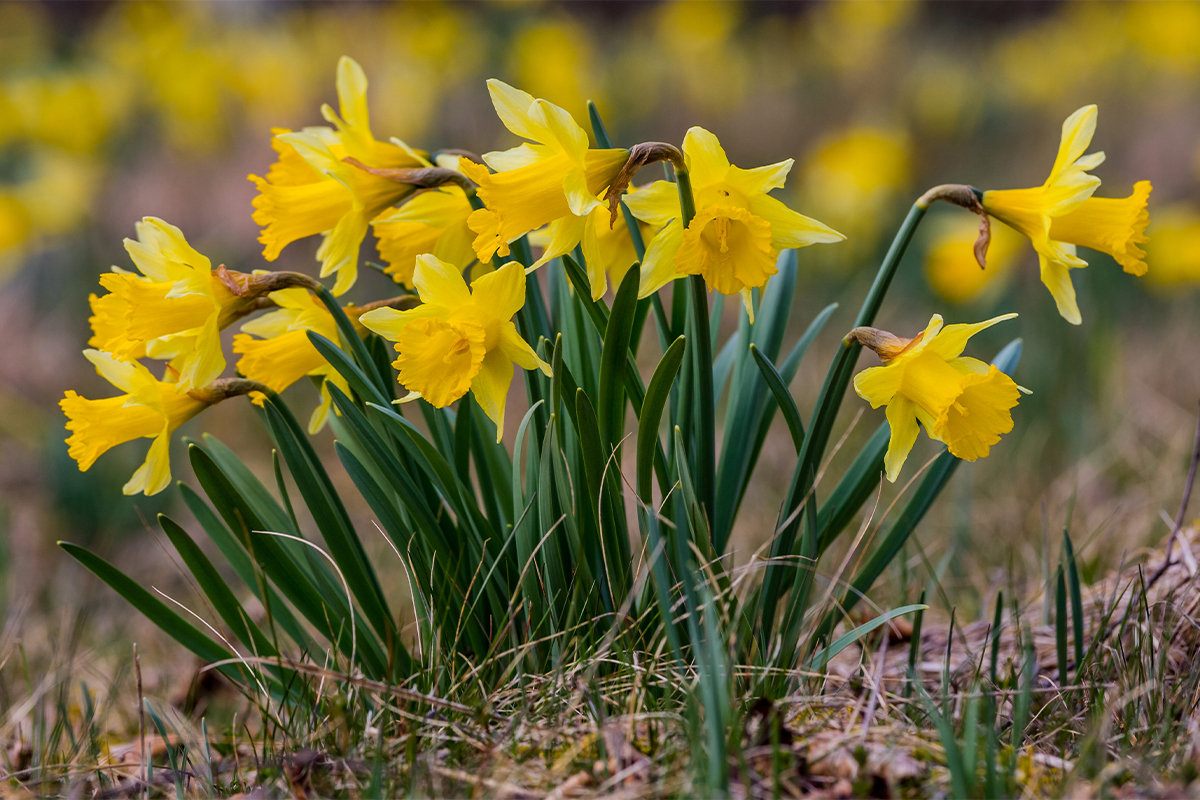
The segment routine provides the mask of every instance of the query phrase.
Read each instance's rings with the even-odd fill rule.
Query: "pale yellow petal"
[[[487,84],[492,102],[498,116],[507,129],[513,133],[524,138],[542,142],[547,138],[547,132],[542,121],[534,118],[531,114],[535,100],[532,95],[517,89],[497,79],[488,79]]]
[[[540,267],[551,260],[571,252],[582,240],[588,217],[582,217],[569,214],[552,222],[549,227],[550,240],[539,259],[529,268],[530,272]]]
[[[696,126],[689,129],[684,139],[683,150],[693,184],[696,189],[725,180],[730,167],[730,163],[726,154],[715,135],[700,127]]]
[[[92,349],[86,349],[82,353],[88,361],[92,363],[101,377],[120,390],[129,394],[136,394],[143,389],[148,381],[153,381],[147,369],[135,361],[121,361],[107,353]]]
[[[895,483],[918,435],[918,425],[916,417],[916,409],[913,403],[903,396],[898,396],[887,406],[886,415],[891,431],[891,437],[885,459],[885,468],[888,481]]]
[[[636,191],[624,195],[622,199],[636,218],[653,225],[664,225],[680,216],[680,204],[677,184],[666,181],[657,181],[648,186],[640,188]]]
[[[538,369],[548,376],[552,376],[552,371],[550,365],[540,358],[534,350],[520,335],[513,323],[509,322],[501,327],[498,347],[510,361],[525,369]]]
[[[981,331],[1003,321],[1009,320],[1017,317],[1017,313],[1010,313],[992,318],[982,322],[970,324],[954,324],[945,326],[925,347],[926,351],[935,353],[947,360],[956,358],[963,352],[969,339]]]
[[[868,368],[857,374],[854,379],[854,387],[857,394],[876,408],[891,402],[900,389],[903,379],[904,371],[901,365],[889,365]]]
[[[526,142],[518,146],[504,151],[495,151],[484,153],[482,157],[485,163],[495,171],[500,172],[524,167],[536,162],[541,156],[537,149]]]
[[[1070,268],[1061,261],[1048,258],[1039,252],[1040,273],[1042,282],[1050,291],[1056,303],[1060,315],[1071,324],[1080,325],[1082,321],[1081,315],[1077,304],[1076,295],[1070,275]]]
[[[414,274],[414,283],[418,293],[424,303],[453,309],[470,302],[471,294],[459,269],[428,254],[417,256]]]
[[[524,268],[520,263],[512,261],[492,272],[475,279],[471,287],[472,305],[478,317],[498,319],[508,322],[525,304],[526,278]]]
[[[567,111],[543,99],[537,99],[535,103],[536,113],[541,115],[546,130],[553,140],[542,142],[557,148],[567,153],[583,168],[583,158],[589,146],[587,134],[571,116]]]
[[[748,169],[744,169],[734,166],[730,167],[726,181],[748,196],[756,194],[764,194],[774,189],[783,188],[787,177],[794,164],[794,159],[789,159],[770,165]]]
[[[667,225],[654,236],[646,252],[640,275],[639,298],[646,298],[680,276],[675,263],[675,257],[683,241],[683,228],[680,221],[676,220]]]
[[[337,68],[336,85],[342,119],[348,127],[360,132],[370,132],[366,92],[368,83],[364,70],[356,61],[348,56],[341,56]]]
[[[1088,105],[1077,110],[1064,121],[1059,149],[1050,176],[1049,183],[1062,171],[1082,156],[1090,144],[1095,132],[1098,111],[1096,105]]]
[[[778,249],[802,247],[818,243],[832,243],[845,240],[845,236],[820,222],[794,211],[778,200],[768,195],[760,194],[750,198],[749,209],[752,213],[770,223],[773,245]]]
[[[499,348],[488,353],[484,359],[480,369],[472,381],[471,390],[476,400],[487,415],[497,426],[497,443],[502,440],[504,424],[504,415],[507,396],[514,370],[513,363]]]
[[[147,455],[146,459],[124,486],[122,491],[126,495],[132,495],[140,492],[148,496],[159,493],[169,485],[171,477],[169,459],[169,449],[170,439],[168,427],[164,426],[163,430],[154,440]]]

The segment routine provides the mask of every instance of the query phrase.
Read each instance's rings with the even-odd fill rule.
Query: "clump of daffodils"
[[[755,293],[769,285],[781,250],[843,241],[843,234],[787,206],[771,192],[783,188],[793,160],[749,169],[734,166],[714,133],[691,127],[679,146],[653,142],[628,149],[596,146],[566,110],[494,79],[487,84],[502,124],[524,143],[477,157],[452,148],[419,151],[396,139],[377,140],[369,121],[366,74],[354,60],[343,57],[336,70],[339,109],[320,108],[327,126],[271,131],[276,160],[254,183],[253,219],[262,227],[263,259],[272,263],[291,242],[319,235],[318,276],[216,266],[187,242],[181,230],[153,216],[143,219],[125,245],[136,271],[115,268],[98,279],[106,293],[91,296],[93,336],[84,355],[120,394],[92,401],[68,390],[61,404],[68,420],[70,454],[84,471],[106,450],[139,437],[152,440],[146,461],[124,488],[151,495],[168,486],[170,435],[210,405],[240,395],[260,403],[308,377],[321,396],[309,420],[309,433],[321,431],[333,408],[331,386],[349,396],[355,389],[316,345],[323,340],[348,353],[377,335],[394,347],[394,381],[407,392],[401,400],[445,409],[470,393],[503,437],[506,404],[515,369],[552,373],[533,336],[516,324],[545,269],[569,254],[583,263],[591,301],[599,301],[638,263],[639,298],[650,298],[682,278],[715,293],[741,296],[749,323],[754,325]],[[938,314],[912,339],[862,325],[849,333],[844,346],[864,345],[883,362],[856,375],[854,389],[875,408],[885,407],[892,437],[885,460],[886,478],[895,482],[921,428],[964,461],[982,458],[1010,431],[1022,388],[996,367],[963,354],[972,335],[1015,314],[976,323],[945,325]],[[1086,154],[1095,129],[1097,108],[1087,105],[1067,119],[1051,174],[1040,188],[981,192],[964,186],[928,196],[958,203],[1002,222],[1030,240],[1040,260],[1041,276],[1067,322],[1081,323],[1069,270],[1087,266],[1076,250],[1081,246],[1109,254],[1130,274],[1144,275],[1149,182],[1137,182],[1127,198],[1096,198],[1102,153]],[[354,286],[367,233],[374,233],[389,276],[407,291],[356,307],[333,300]],[[970,256],[969,236],[958,234],[938,246],[938,274],[948,275]],[[636,170],[653,160],[671,160],[676,179],[631,187]],[[1007,238],[986,263],[987,235],[974,250],[985,268],[1005,272],[1016,248]],[[221,331],[240,322],[233,344],[235,378],[222,350]],[[988,282],[974,279],[951,299],[966,299]]]

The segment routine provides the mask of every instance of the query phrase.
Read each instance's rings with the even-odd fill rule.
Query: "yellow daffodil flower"
[[[731,165],[717,138],[705,129],[693,126],[684,138],[683,151],[692,183],[697,213],[685,231],[682,225],[677,185],[662,180],[624,198],[636,218],[664,227],[648,247],[641,274],[640,297],[646,297],[678,277],[691,274],[702,274],[710,289],[729,295],[741,293],[748,312],[752,315],[751,288],[763,287],[776,271],[777,249],[843,241],[844,236],[819,222],[799,214],[767,193],[782,186],[794,162],[790,159],[773,165],[746,170]]]
[[[69,390],[59,404],[68,418],[67,429],[72,432],[67,441],[70,456],[77,462],[81,471],[87,471],[98,457],[114,446],[139,438],[153,438],[153,442],[146,459],[122,490],[128,495],[142,492],[148,496],[162,491],[170,482],[169,448],[170,434],[205,408],[208,404],[191,396],[176,383],[166,382],[154,378],[146,367],[135,361],[121,361],[109,354],[89,349],[83,353],[103,377],[126,394],[99,400],[88,400]]]
[[[522,266],[514,261],[476,279],[469,289],[458,268],[425,253],[417,258],[413,281],[423,304],[411,310],[377,309],[363,314],[359,321],[367,328],[395,343],[399,356],[394,363],[400,384],[410,391],[405,400],[423,398],[435,407],[446,407],[471,390],[484,411],[497,424],[497,442],[503,435],[505,403],[515,364],[525,369],[539,368],[549,376],[550,368],[519,335],[511,319],[525,302],[525,275]]]
[[[981,269],[974,255],[973,248],[978,236],[978,219],[968,215],[954,215],[938,218],[932,244],[926,254],[925,272],[928,283],[938,297],[949,303],[962,304],[993,297],[1005,286],[1018,259],[1022,237],[1006,225],[995,223],[990,226],[991,235],[986,268]]]
[[[945,443],[952,454],[969,462],[988,455],[991,446],[1014,427],[1010,411],[1018,402],[1020,390],[1015,382],[993,365],[961,355],[970,337],[988,327],[1017,315],[1008,314],[975,324],[943,325],[942,316],[934,314],[924,332],[910,340],[870,328],[856,328],[850,336],[876,352],[885,365],[864,370],[854,377],[855,391],[875,408],[885,405],[892,438],[884,461],[888,480],[894,483],[917,437],[919,421],[930,438]]]
[[[987,213],[1016,229],[1030,239],[1039,257],[1042,280],[1053,296],[1061,316],[1072,324],[1081,324],[1081,318],[1069,270],[1088,266],[1076,253],[1076,246],[1081,245],[1112,254],[1131,274],[1144,274],[1146,266],[1140,259],[1145,255],[1136,245],[1145,241],[1144,232],[1149,220],[1144,208],[1152,186],[1146,180],[1137,184],[1133,195],[1125,199],[1095,199],[1091,197],[1101,180],[1087,172],[1103,163],[1104,153],[1083,154],[1091,142],[1096,127],[1097,107],[1091,104],[1078,110],[1064,121],[1059,150],[1050,174],[1043,186],[1029,189],[985,191],[982,202]]]
[[[464,159],[461,163],[462,172],[479,186],[478,195],[486,207],[473,212],[467,222],[478,235],[473,245],[480,261],[489,261],[496,255],[509,256],[509,242],[546,225],[551,225],[551,242],[532,268],[571,251],[582,240],[587,216],[602,205],[597,196],[609,185],[628,159],[627,149],[590,149],[587,134],[564,109],[494,79],[487,81],[492,102],[503,124],[514,134],[533,141],[509,150],[484,154],[484,162],[497,172]]]
[[[465,269],[476,257],[472,245],[475,236],[468,226],[467,221],[473,210],[464,191],[458,186],[444,186],[437,189],[421,192],[397,208],[381,214],[372,223],[380,255],[388,264],[385,272],[397,282],[409,288],[413,288],[413,276],[417,256],[428,253],[461,269]]]
[[[247,378],[261,383],[278,393],[307,375],[324,378],[320,388],[321,402],[311,416],[308,427],[309,433],[316,434],[326,425],[332,399],[324,381],[331,381],[349,396],[350,390],[348,383],[325,359],[312,344],[307,335],[308,330],[315,331],[336,344],[340,341],[336,322],[323,304],[305,288],[290,288],[270,293],[269,297],[280,308],[242,324],[240,333],[233,339],[233,352],[242,355],[237,364],[237,371]],[[260,394],[252,399],[258,405],[262,405],[264,398]]]
[[[333,294],[342,294],[356,282],[359,250],[373,218],[414,191],[416,187],[374,173],[368,170],[430,166],[423,155],[401,143],[377,142],[370,129],[366,96],[367,80],[361,67],[352,59],[343,56],[337,68],[337,88],[341,113],[340,117],[326,104],[321,113],[337,128],[315,127],[294,133],[276,128],[271,145],[280,155],[265,179],[252,174],[249,178],[259,188],[253,219],[264,228],[259,239],[264,245],[264,258],[274,261],[287,244],[319,233],[325,237],[317,253],[322,277],[337,273]],[[361,166],[351,164],[344,159],[355,159]]]
[[[178,228],[154,217],[146,217],[136,225],[137,240],[125,239],[125,247],[140,273],[120,271],[101,274],[100,283],[110,294],[90,297],[93,335],[88,344],[124,360],[148,357],[171,360],[181,391],[206,385],[219,376],[226,366],[220,343],[220,330],[249,302],[237,295],[213,272],[210,260],[190,246]]]

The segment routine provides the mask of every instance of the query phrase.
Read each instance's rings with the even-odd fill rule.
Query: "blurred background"
[[[806,415],[839,337],[848,329],[885,248],[912,200],[932,184],[961,181],[986,189],[1040,186],[1053,162],[1063,118],[1085,103],[1101,108],[1093,149],[1108,151],[1098,196],[1125,197],[1137,179],[1152,180],[1149,275],[1136,280],[1103,254],[1082,253],[1092,267],[1073,273],[1085,324],[1073,328],[1058,317],[1028,242],[997,226],[989,269],[982,272],[970,257],[977,219],[958,208],[934,208],[913,243],[877,325],[911,337],[936,310],[955,323],[1015,310],[1022,316],[974,339],[972,354],[987,359],[1014,336],[1026,341],[1017,381],[1034,391],[1014,413],[1016,428],[985,461],[961,469],[923,527],[908,558],[915,587],[935,571],[959,608],[976,609],[1011,577],[1041,579],[1043,560],[1057,561],[1059,532],[1074,497],[1071,529],[1087,578],[1163,539],[1182,492],[1200,387],[1200,4],[1187,2],[1083,3],[860,2],[412,3],[2,3],[0,9],[0,500],[2,603],[29,611],[77,607],[94,599],[124,616],[125,606],[53,547],[58,538],[90,545],[156,586],[183,584],[155,533],[154,514],[179,504],[174,489],[152,498],[124,498],[119,489],[146,453],[144,442],[121,446],[82,475],[67,455],[58,401],[67,387],[93,398],[112,394],[79,353],[88,339],[88,295],[110,266],[131,267],[121,243],[144,214],[164,217],[216,262],[244,271],[265,267],[252,218],[250,173],[263,173],[271,162],[270,128],[321,124],[319,104],[333,102],[337,57],[351,54],[367,70],[373,132],[425,149],[460,148],[478,152],[515,145],[490,108],[484,79],[495,76],[564,107],[586,123],[585,100],[595,100],[616,143],[681,140],[689,125],[702,125],[718,135],[734,163],[747,168],[794,157],[796,164],[780,199],[849,235],[847,243],[803,250],[792,341],[827,302],[843,303],[792,386]],[[769,537],[795,456],[778,420],[735,541],[741,560]],[[185,435],[213,432],[265,475],[270,471],[270,442],[246,403],[227,403],[188,424]],[[831,476],[884,417],[851,395],[839,423],[847,445],[832,459]],[[315,239],[287,247],[276,268],[316,272]],[[367,269],[350,299],[386,297],[388,279]],[[910,460],[905,480],[936,451],[922,439]],[[174,477],[193,481],[181,444],[175,443]],[[289,390],[305,410],[315,401],[315,389],[305,384]],[[884,487],[876,520],[903,487]]]

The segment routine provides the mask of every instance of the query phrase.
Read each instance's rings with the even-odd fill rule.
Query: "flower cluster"
[[[733,165],[715,135],[699,126],[689,129],[680,147],[651,142],[628,149],[592,146],[587,133],[565,110],[494,79],[487,84],[502,124],[526,143],[478,158],[459,150],[420,151],[397,140],[376,140],[369,122],[366,75],[356,62],[344,56],[337,66],[338,111],[322,106],[327,126],[273,131],[271,144],[278,156],[264,177],[249,176],[259,190],[253,207],[267,262],[296,240],[319,235],[320,277],[335,277],[331,291],[309,276],[283,272],[235,272],[212,262],[188,244],[180,230],[155,217],[143,220],[126,246],[137,272],[115,269],[99,278],[107,294],[91,297],[93,334],[86,356],[124,396],[88,401],[69,391],[64,399],[71,454],[85,470],[107,449],[138,437],[154,438],[150,454],[124,491],[154,494],[169,483],[168,434],[212,403],[240,394],[260,403],[308,375],[319,385],[322,400],[310,418],[309,432],[319,431],[330,416],[331,384],[348,395],[352,387],[314,345],[314,336],[350,349],[342,334],[376,335],[394,344],[396,381],[415,399],[443,409],[470,392],[502,436],[514,366],[551,374],[551,368],[513,321],[526,306],[526,288],[552,263],[571,254],[586,269],[592,301],[598,301],[640,259],[638,297],[649,298],[682,279],[697,290],[739,296],[753,325],[757,291],[769,285],[780,250],[843,241],[843,234],[788,207],[770,193],[784,186],[792,160],[746,170]],[[976,460],[1009,431],[1021,388],[996,367],[962,355],[970,336],[1012,314],[971,325],[944,325],[939,314],[912,340],[868,327],[857,327],[845,340],[872,348],[884,362],[855,379],[856,391],[876,408],[885,404],[893,438],[885,461],[888,480],[895,480],[921,426],[960,459]],[[1039,254],[1043,278],[1068,322],[1081,322],[1068,270],[1086,265],[1075,253],[1078,245],[1110,253],[1132,274],[1143,275],[1148,182],[1139,182],[1128,199],[1094,198],[1102,154],[1084,155],[1095,127],[1096,108],[1088,105],[1067,119],[1058,156],[1045,185],[1034,189],[981,192],[962,186],[932,197],[957,202],[1025,234]],[[362,242],[373,229],[393,281],[417,293],[343,308],[334,299],[355,285]],[[230,325],[262,310],[232,340],[240,378],[226,378],[220,333]],[[676,179],[630,188],[632,173],[655,159],[671,161]],[[141,360],[165,361],[159,380]],[[620,203],[632,214],[618,224]],[[976,249],[982,264],[987,238]]]

